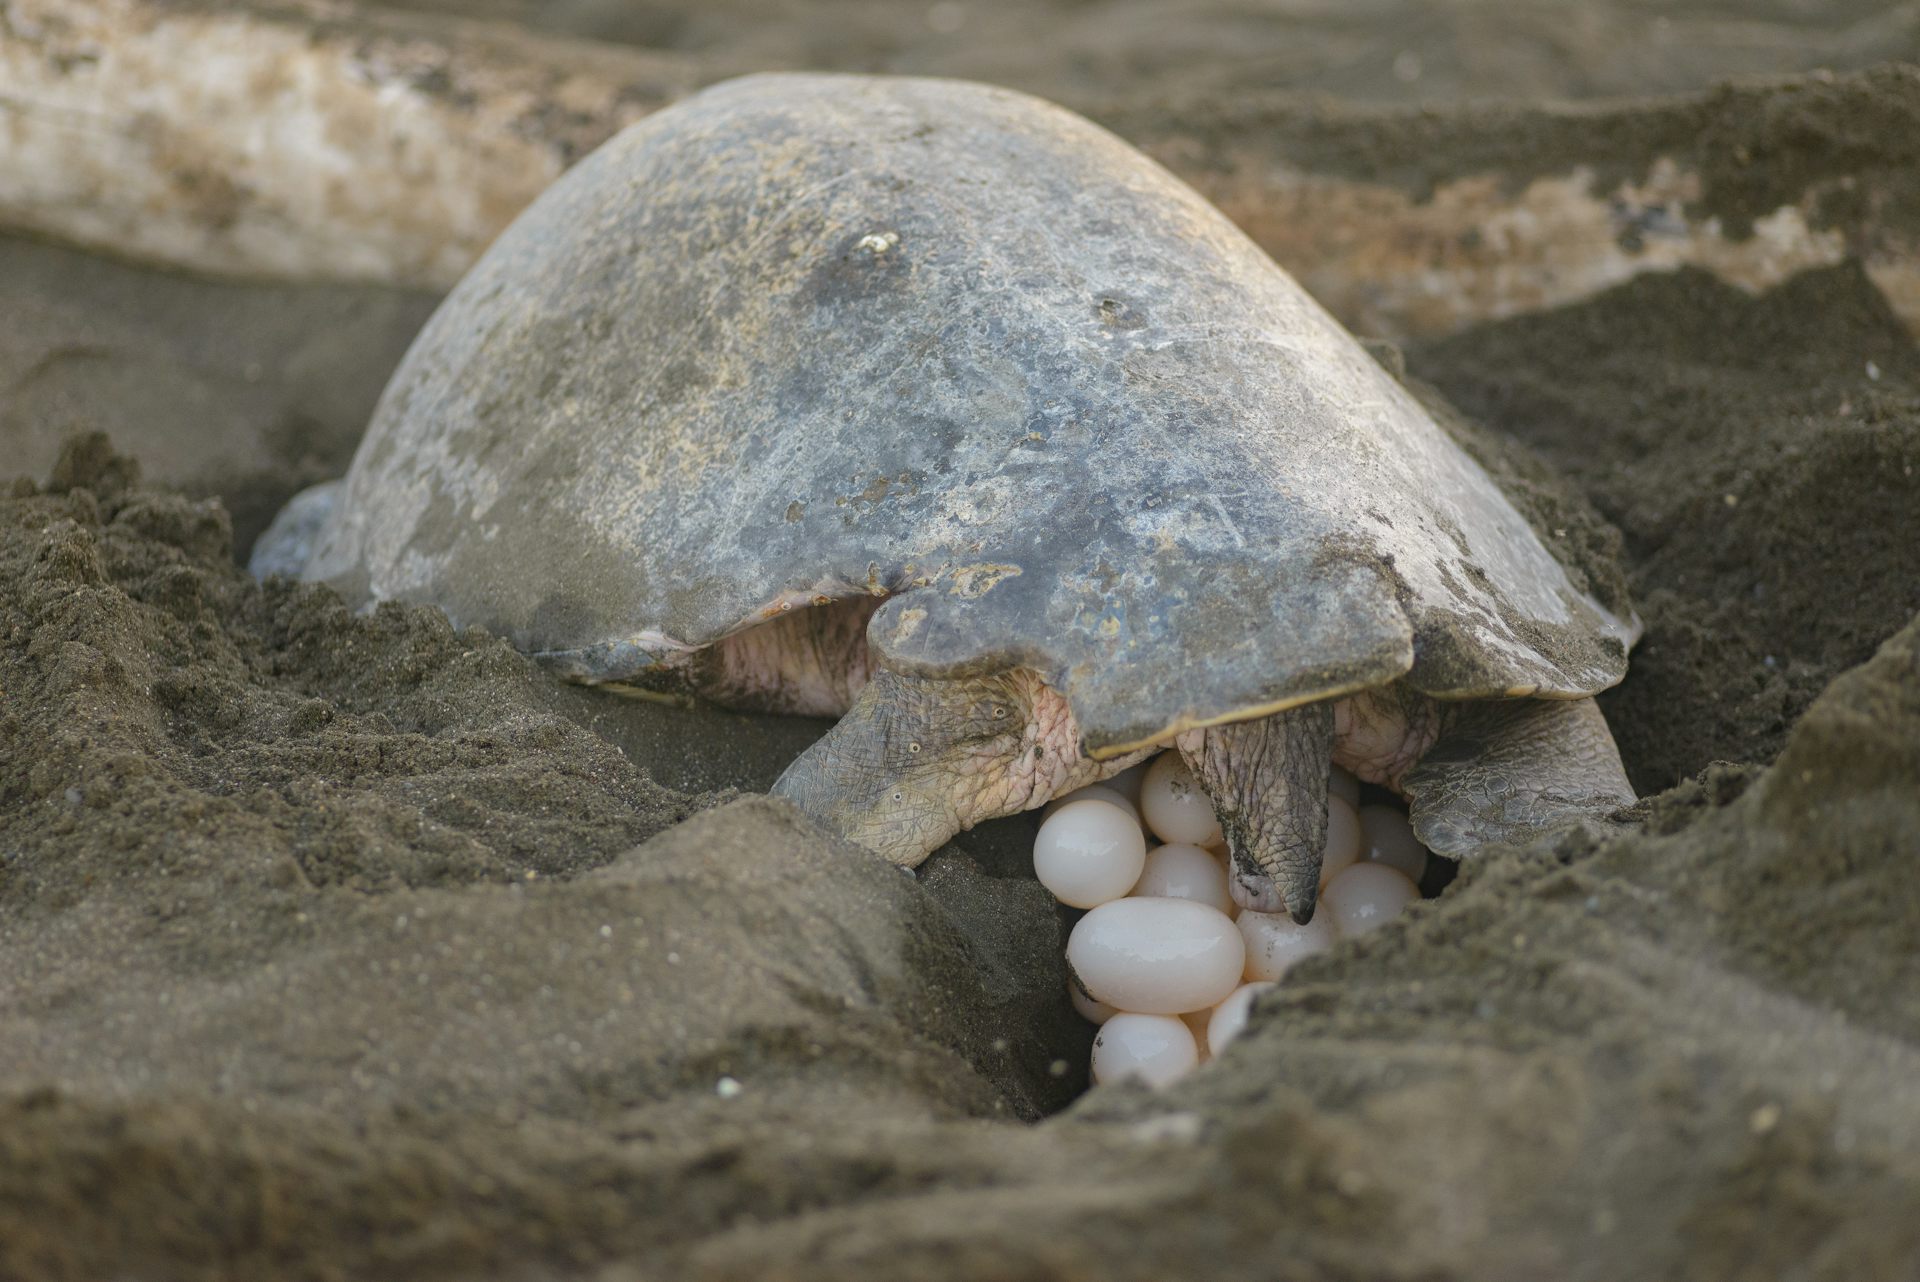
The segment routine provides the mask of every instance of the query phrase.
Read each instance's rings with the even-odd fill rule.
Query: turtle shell
[[[764,74],[719,85],[630,126],[554,184],[491,247],[427,324],[388,387],[307,571],[358,597],[437,603],[460,625],[482,625],[584,680],[622,680],[789,609],[862,593],[886,596],[867,632],[872,654],[895,670],[945,675],[1031,665],[1068,699],[1089,750],[1103,757],[1191,726],[1233,720],[1402,678],[1437,698],[1589,695],[1620,680],[1635,626],[1582,593],[1477,463],[1293,280],[1201,197],[1123,141],[1069,112],[1005,89],[929,79]]]

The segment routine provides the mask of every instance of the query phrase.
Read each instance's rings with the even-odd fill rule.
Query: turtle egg
[[[1329,913],[1324,911],[1324,893],[1321,908],[1307,924],[1298,924],[1288,915],[1243,911],[1235,922],[1245,946],[1244,977],[1250,981],[1276,981],[1301,958],[1327,951],[1336,940],[1336,929]]]
[[[1210,799],[1190,774],[1177,752],[1165,752],[1154,760],[1141,785],[1140,807],[1148,827],[1165,842],[1207,846],[1217,842],[1222,834]]]
[[[1087,799],[1064,806],[1042,822],[1034,847],[1034,866],[1037,879],[1062,902],[1077,908],[1091,908],[1125,896],[1140,876],[1146,857],[1145,839],[1137,822],[1122,808],[1104,800]]]
[[[1415,834],[1406,813],[1391,805],[1371,804],[1360,808],[1359,816],[1363,832],[1362,860],[1395,868],[1417,883],[1424,873],[1428,852]]]
[[[1276,985],[1269,981],[1257,981],[1242,984],[1212,1010],[1204,1037],[1211,1056],[1218,1056],[1232,1040],[1242,1032],[1248,1020],[1252,1001],[1262,992],[1273,989]]]
[[[1067,986],[1070,1000],[1076,1012],[1083,1018],[1096,1025],[1102,1025],[1118,1013],[1117,1009],[1105,1003],[1098,1002],[1089,995],[1070,977]]]
[[[1357,777],[1350,772],[1336,765],[1330,771],[1328,791],[1331,796],[1337,796],[1355,808],[1359,807],[1360,783]]]
[[[1214,907],[1188,900],[1159,898],[1125,898],[1098,905],[1074,926],[1067,945],[1068,964],[1090,996],[1126,1011],[1173,1016],[1217,1004],[1238,985],[1245,962],[1245,944],[1233,921]]]
[[[1198,1046],[1187,1024],[1176,1015],[1124,1012],[1109,1019],[1094,1039],[1091,1064],[1093,1081],[1098,1085],[1135,1077],[1154,1087],[1166,1086],[1196,1067],[1199,1061]]]
[[[1047,803],[1041,813],[1043,821],[1056,811],[1078,800],[1100,800],[1122,808],[1135,822],[1139,824],[1139,813],[1133,801],[1125,794],[1105,784],[1094,784],[1069,792]]]
[[[1340,797],[1329,795],[1327,800],[1328,826],[1320,873],[1320,883],[1325,884],[1359,859],[1362,851],[1362,827],[1360,819],[1352,806]]]
[[[1321,893],[1316,921],[1329,917],[1341,936],[1358,936],[1371,933],[1400,912],[1406,904],[1419,897],[1419,891],[1412,881],[1399,871],[1383,863],[1358,863],[1333,879]]]
[[[1228,888],[1226,872],[1217,856],[1199,847],[1177,843],[1158,846],[1147,853],[1143,872],[1131,890],[1134,897],[1162,897],[1205,903],[1231,917],[1237,910]]]

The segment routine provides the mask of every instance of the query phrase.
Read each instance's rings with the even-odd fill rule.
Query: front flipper
[[[895,862],[912,868],[957,833],[980,822],[1040,805],[1051,797],[1124,768],[1133,757],[1097,763],[1081,754],[1077,730],[1063,699],[1026,668],[965,678],[930,678],[878,669],[834,728],[787,768],[772,788],[852,840]]]
[[[344,490],[345,480],[336,479],[309,487],[294,495],[255,543],[249,558],[249,571],[256,580],[263,580],[275,574],[297,579],[304,573],[320,534],[338,506]]]
[[[1176,742],[1188,767],[1212,801],[1231,852],[1230,893],[1242,907],[1263,912],[1287,911],[1302,925],[1311,918],[1317,899],[1319,876],[1327,838],[1327,792],[1334,725],[1332,704],[1322,701],[1257,719],[1184,732]]]
[[[1489,844],[1524,840],[1550,828],[1585,819],[1598,819],[1636,800],[1607,725],[1594,699],[1570,700],[1521,699],[1448,704],[1442,736],[1402,780],[1416,834],[1433,852],[1457,859]]]
[[[985,784],[988,770],[1017,753],[1027,717],[1013,685],[1001,678],[944,681],[877,672],[833,729],[786,768],[770,792],[786,797],[850,839],[897,863],[911,867],[966,826],[973,794]]]

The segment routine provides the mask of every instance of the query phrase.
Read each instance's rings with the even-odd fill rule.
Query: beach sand
[[[0,241],[0,439],[20,480],[0,483],[0,1278],[1321,1278],[1913,1278],[1920,1265],[1920,360],[1910,332],[1855,263],[1813,269],[1755,296],[1697,270],[1645,275],[1581,301],[1403,344],[1410,379],[1462,411],[1547,518],[1559,503],[1579,555],[1617,556],[1648,633],[1605,708],[1643,802],[1628,825],[1485,854],[1399,924],[1298,966],[1227,1055],[1168,1091],[1084,1087],[1089,1030],[1066,1005],[1063,912],[1029,875],[1030,816],[983,825],[906,875],[758,794],[823,723],[666,706],[559,685],[500,641],[413,606],[351,615],[326,588],[248,579],[245,546],[294,489],[344,468],[366,412],[434,295],[368,286],[212,282],[23,240]],[[1663,77],[1740,71],[1705,56],[1583,80],[1559,65],[1496,87],[1510,97],[1674,89]],[[1192,20],[1229,42],[1233,16],[1208,7]],[[1131,37],[1145,48],[1160,28],[1140,9]],[[1627,7],[1591,21],[1639,31]]]

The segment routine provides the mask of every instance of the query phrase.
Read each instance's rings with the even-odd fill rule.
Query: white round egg
[[[1211,1056],[1218,1056],[1232,1040],[1243,1031],[1248,1021],[1252,1002],[1260,993],[1277,987],[1271,981],[1256,981],[1242,984],[1212,1010],[1204,1037]]]
[[[1126,898],[1102,904],[1089,911],[1074,927],[1067,945],[1068,964],[1090,996],[1126,1011],[1173,1016],[1216,1004],[1238,985],[1245,962],[1245,944],[1232,919],[1213,907],[1188,900],[1159,898]]]
[[[1065,806],[1081,800],[1099,800],[1121,807],[1136,823],[1140,822],[1139,812],[1131,798],[1105,784],[1093,784],[1071,791],[1046,803],[1041,812],[1043,820]]]
[[[1395,806],[1383,804],[1370,804],[1360,809],[1359,816],[1363,832],[1362,859],[1394,868],[1417,883],[1424,873],[1428,852],[1415,833],[1406,814]]]
[[[1156,847],[1147,853],[1144,868],[1131,893],[1135,897],[1156,897],[1180,899],[1208,904],[1231,917],[1237,910],[1228,888],[1226,871],[1220,859],[1210,852],[1197,846],[1175,843]]]
[[[1164,1087],[1194,1069],[1199,1063],[1198,1046],[1187,1024],[1176,1015],[1123,1012],[1108,1020],[1094,1039],[1091,1064],[1094,1083],[1107,1084],[1130,1078],[1141,1080],[1152,1087]]]
[[[1402,873],[1381,863],[1362,862],[1349,868],[1331,881],[1321,894],[1315,920],[1329,918],[1340,935],[1350,937],[1368,934],[1384,925],[1420,895],[1417,886]]]
[[[1245,946],[1244,978],[1250,981],[1275,981],[1302,958],[1327,951],[1337,939],[1336,930],[1328,914],[1322,909],[1305,925],[1294,922],[1289,915],[1243,911],[1235,922]]]
[[[1119,1012],[1116,1008],[1095,1000],[1070,978],[1067,985],[1070,1001],[1077,1013],[1083,1018],[1096,1025],[1102,1025]]]
[[[1140,808],[1147,825],[1164,842],[1208,846],[1219,841],[1222,834],[1210,800],[1188,770],[1177,752],[1165,752],[1154,760],[1141,785]]]
[[[1088,799],[1064,806],[1043,821],[1034,844],[1035,877],[1060,901],[1074,907],[1089,908],[1126,896],[1144,868],[1146,849],[1144,834],[1127,811],[1104,800]]]
[[[1324,885],[1359,859],[1362,848],[1362,829],[1360,820],[1353,807],[1341,798],[1330,794],[1327,800],[1328,818],[1327,836],[1323,852],[1319,884]]]

